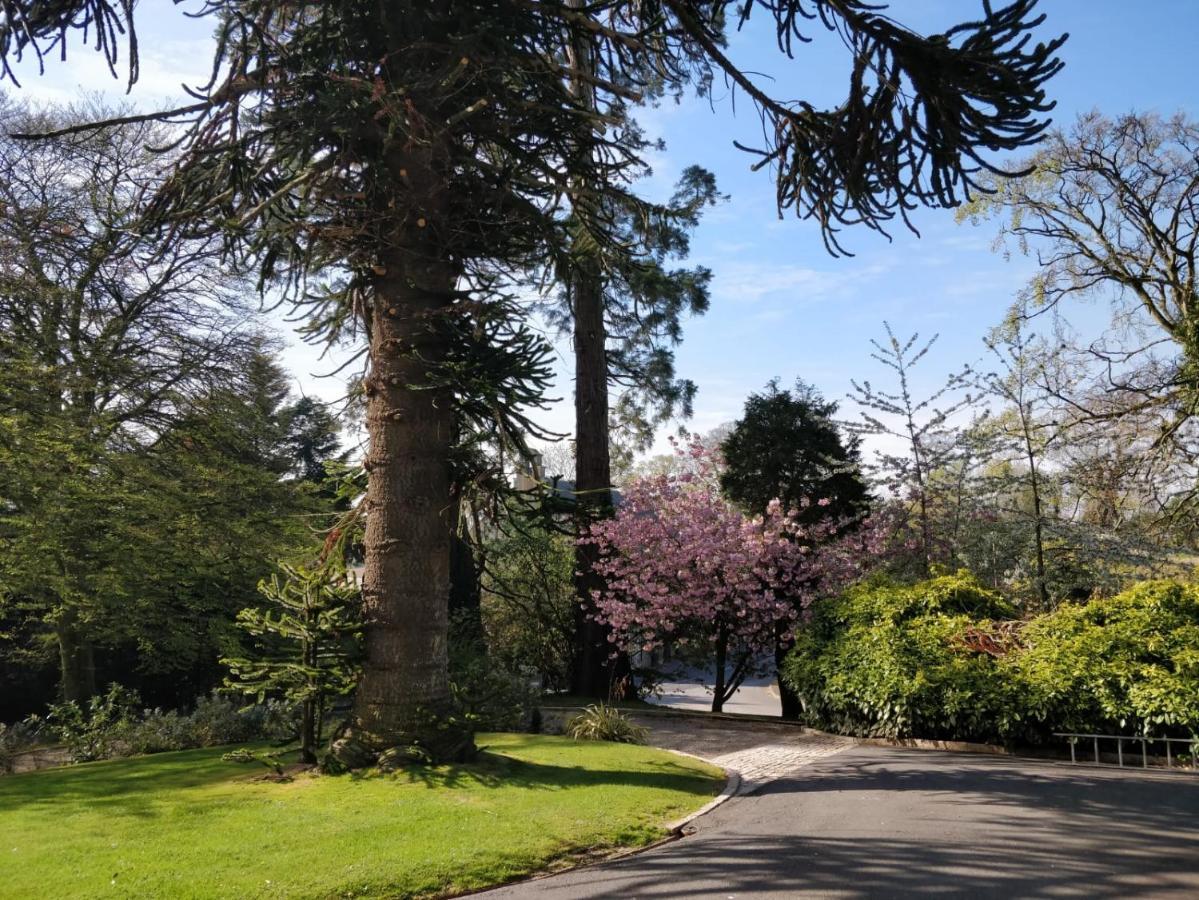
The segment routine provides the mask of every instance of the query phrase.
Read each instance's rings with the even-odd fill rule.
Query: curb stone
[[[673,754],[698,760],[721,769],[725,773],[726,782],[722,792],[698,810],[663,826],[668,833],[663,837],[642,846],[619,849],[596,858],[550,871],[541,872],[517,880],[480,889],[452,895],[453,898],[481,895],[491,891],[518,886],[616,861],[644,853],[674,842],[695,832],[692,822],[739,795],[743,781],[737,771],[722,767],[708,759],[697,755],[667,748],[657,748]]]
[[[679,836],[694,833],[694,827],[689,831],[684,830],[691,822],[739,795],[743,783],[740,773],[735,770],[719,766],[711,760],[692,754],[676,750],[669,750],[668,752],[702,761],[710,765],[716,765],[724,771],[726,778],[726,783],[721,793],[698,810],[664,826],[671,833]],[[654,845],[649,845],[645,848],[637,848],[637,850],[646,849]]]

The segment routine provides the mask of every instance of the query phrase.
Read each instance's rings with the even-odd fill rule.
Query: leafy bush
[[[104,759],[121,754],[127,743],[128,732],[136,720],[141,697],[136,692],[113,683],[105,694],[94,696],[82,707],[74,701],[51,706],[45,719],[66,747],[72,761],[76,763]]]
[[[188,717],[175,711],[164,711],[158,708],[143,711],[142,718],[127,725],[121,740],[120,755],[148,754],[186,749],[196,746],[192,723]]]
[[[1093,599],[1083,605],[1066,605],[1023,622],[1012,622],[1012,606],[964,573],[907,586],[878,581],[853,587],[838,597],[815,605],[811,622],[802,630],[781,674],[803,699],[807,723],[852,735],[1012,741],[1045,739],[1054,731],[1112,733],[1199,734],[1199,586],[1160,581],[1141,583],[1114,597]]]
[[[1022,634],[1026,649],[1003,660],[1003,669],[1020,690],[1022,707],[1029,719],[1046,724],[1049,730],[1199,734],[1199,586],[1166,581],[1143,582],[1113,597],[1096,599],[1082,606],[1066,605],[1030,621]]]
[[[566,723],[565,734],[574,740],[591,740],[633,744],[645,744],[648,738],[648,730],[632,722],[626,715],[617,708],[606,704],[590,705],[581,713],[573,717]]]
[[[231,698],[215,692],[210,696],[198,698],[189,719],[193,733],[193,746],[201,747],[244,742],[255,740],[283,741],[296,738],[299,728],[298,706],[273,698],[247,707]]]
[[[559,691],[569,687],[571,663],[575,650],[575,628],[574,543],[569,535],[555,533],[537,523],[513,516],[516,527],[489,540],[486,549],[487,564],[483,574],[482,616],[489,655],[506,671],[518,671],[527,666],[533,667],[540,675],[546,688]]]
[[[856,585],[837,597],[815,604],[809,624],[800,629],[794,650],[785,663],[782,675],[800,697],[808,724],[844,733],[865,736],[995,739],[1006,733],[1012,702],[1010,689],[997,674],[993,657],[970,649],[957,638],[967,629],[1014,613],[1013,607],[1000,596],[981,587],[968,573],[957,573],[905,587],[881,580]]]
[[[298,711],[294,705],[274,700],[243,708],[233,699],[216,694],[198,698],[193,710],[188,712],[141,709],[138,692],[113,684],[105,694],[92,698],[84,707],[73,701],[52,706],[46,718],[46,731],[65,744],[72,762],[81,762],[140,754],[162,752],[260,740],[287,741],[298,734]]]
[[[519,672],[506,671],[476,647],[451,644],[450,671],[451,688],[458,711],[470,717],[476,729],[486,731],[539,731],[540,717],[540,679],[530,670]]]

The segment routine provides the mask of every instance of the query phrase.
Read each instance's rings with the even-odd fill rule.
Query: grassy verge
[[[222,762],[220,748],[97,763],[0,778],[0,855],[4,897],[408,897],[449,894],[513,880],[590,849],[642,845],[662,835],[662,824],[699,807],[718,792],[724,781],[715,768],[654,749],[542,736],[480,735],[487,752],[471,765],[419,769],[394,775],[338,776],[299,775],[289,784],[257,780],[262,769]]]

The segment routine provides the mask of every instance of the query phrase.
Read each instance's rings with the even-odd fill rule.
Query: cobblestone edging
[[[740,775],[740,785],[735,794],[747,794],[774,780],[785,777],[816,760],[832,755],[858,743],[856,739],[823,733],[789,724],[765,722],[758,720],[733,720],[695,715],[667,715],[629,710],[628,716],[648,730],[650,745],[694,756]],[[546,730],[557,730],[575,710],[554,709],[546,711]]]
[[[739,772],[741,779],[740,794],[748,794],[773,781],[787,776],[817,760],[839,753],[856,743],[853,739],[830,735],[801,734],[790,740],[766,742],[753,747],[724,754],[710,759],[711,763]]]

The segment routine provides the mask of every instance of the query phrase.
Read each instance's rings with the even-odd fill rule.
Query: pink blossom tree
[[[668,642],[705,654],[715,665],[712,711],[719,712],[765,651],[772,650],[780,634],[792,634],[813,597],[853,578],[860,570],[870,529],[843,536],[845,522],[799,523],[797,509],[785,510],[776,499],[761,517],[747,517],[721,496],[719,488],[719,458],[695,438],[677,452],[687,459],[677,472],[639,479],[622,491],[621,503],[614,517],[594,523],[581,539],[597,546],[605,588],[594,593],[597,619],[610,626],[613,642],[628,650],[652,650]]]

